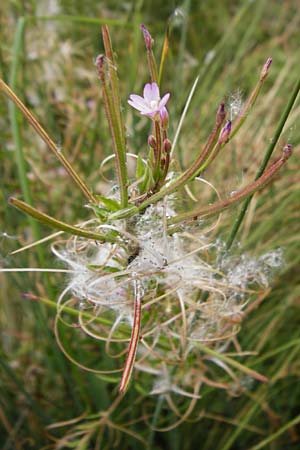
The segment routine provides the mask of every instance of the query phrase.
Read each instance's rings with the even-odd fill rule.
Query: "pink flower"
[[[152,119],[156,119],[160,116],[166,117],[166,110],[165,106],[170,96],[170,93],[165,94],[162,99],[160,97],[159,88],[157,84],[154,82],[145,85],[143,92],[143,97],[135,94],[131,94],[128,102],[131,106],[139,111],[142,115],[146,115]]]

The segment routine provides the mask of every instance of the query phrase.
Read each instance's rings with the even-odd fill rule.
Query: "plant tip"
[[[225,103],[222,101],[219,106],[217,112],[217,116],[216,123],[217,121],[217,126],[220,126],[224,120],[226,115],[225,107]]]
[[[220,133],[219,138],[218,140],[219,144],[223,144],[223,143],[227,142],[228,139],[231,131],[231,120],[227,120],[225,124]]]
[[[286,144],[283,149],[283,158],[286,160],[291,156],[292,152],[292,145],[290,144]]]
[[[147,50],[151,50],[152,46],[154,42],[154,41],[152,37],[147,29],[144,24],[141,24],[141,30],[142,30],[145,42],[145,43]]]
[[[261,74],[261,78],[263,79],[268,75],[269,69],[272,63],[272,59],[270,56],[266,61],[263,67]]]

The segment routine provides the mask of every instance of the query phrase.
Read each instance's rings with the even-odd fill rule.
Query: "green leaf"
[[[145,172],[145,165],[140,154],[139,154],[137,159],[136,170],[136,178],[139,179],[143,177]]]
[[[107,198],[102,196],[97,196],[97,198],[110,212],[114,212],[120,210],[121,208],[121,206],[116,200]]]
[[[108,216],[110,212],[107,208],[96,205],[91,205],[91,207],[93,210],[96,216],[103,222],[105,222],[106,221]]]

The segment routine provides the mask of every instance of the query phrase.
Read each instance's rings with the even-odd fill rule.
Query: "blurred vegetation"
[[[104,191],[108,186],[100,179],[100,161],[112,151],[93,60],[102,49],[100,23],[109,24],[117,57],[130,152],[146,152],[147,123],[127,108],[127,98],[131,92],[139,93],[148,79],[145,54],[139,24],[146,23],[155,39],[155,50],[159,56],[168,22],[170,26],[170,48],[163,77],[162,92],[170,92],[171,137],[175,130],[188,94],[197,75],[199,82],[180,135],[177,158],[184,167],[191,160],[210,130],[218,103],[224,98],[229,107],[238,91],[244,100],[251,90],[267,57],[273,56],[272,69],[261,94],[244,127],[205,176],[224,196],[253,178],[299,74],[299,35],[300,13],[298,0],[208,1],[185,0],[180,3],[171,0],[101,1],[67,1],[2,0],[0,8],[0,73],[31,109],[94,191]],[[192,422],[185,422],[174,430],[165,433],[155,432],[149,424],[154,411],[164,417],[171,414],[166,404],[158,405],[156,397],[145,396],[137,380],[111,417],[112,425],[100,429],[97,425],[116,397],[117,389],[116,379],[107,380],[80,369],[66,359],[59,349],[53,335],[54,310],[23,296],[28,293],[54,300],[65,285],[64,277],[59,274],[17,273],[0,274],[1,285],[0,440],[3,449],[107,448],[130,449],[189,449],[214,450],[267,448],[271,450],[296,449],[300,446],[299,367],[300,282],[299,277],[300,241],[299,177],[300,105],[298,100],[282,136],[281,143],[291,142],[295,148],[293,157],[271,186],[253,199],[232,252],[246,251],[258,255],[269,249],[283,248],[286,263],[273,280],[271,292],[243,323],[239,339],[242,350],[253,352],[241,361],[268,377],[271,381],[263,384],[245,379],[245,392],[226,392],[216,388],[204,389]],[[89,217],[84,200],[57,162],[18,113],[2,97],[0,102],[1,224],[0,232],[1,266],[6,267],[59,267],[47,244],[13,256],[10,252],[49,233],[48,229],[29,220],[7,204],[8,195],[16,194],[56,217],[73,224]],[[62,329],[62,339],[76,360],[95,368],[113,365],[100,352],[98,343],[72,329]],[[227,238],[237,213],[236,208],[224,214],[216,233],[222,240]],[[66,437],[76,426],[91,432],[87,441],[74,437],[67,442]],[[201,202],[210,201],[209,193],[202,193]],[[53,424],[69,420],[64,426],[54,429]]]

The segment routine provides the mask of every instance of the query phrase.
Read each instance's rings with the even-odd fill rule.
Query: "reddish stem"
[[[119,391],[122,395],[125,393],[129,383],[131,376],[136,356],[137,349],[140,336],[141,318],[141,312],[142,298],[139,287],[136,280],[134,280],[135,287],[134,302],[134,316],[132,329],[130,341],[128,349],[125,363],[120,385],[119,387]]]

